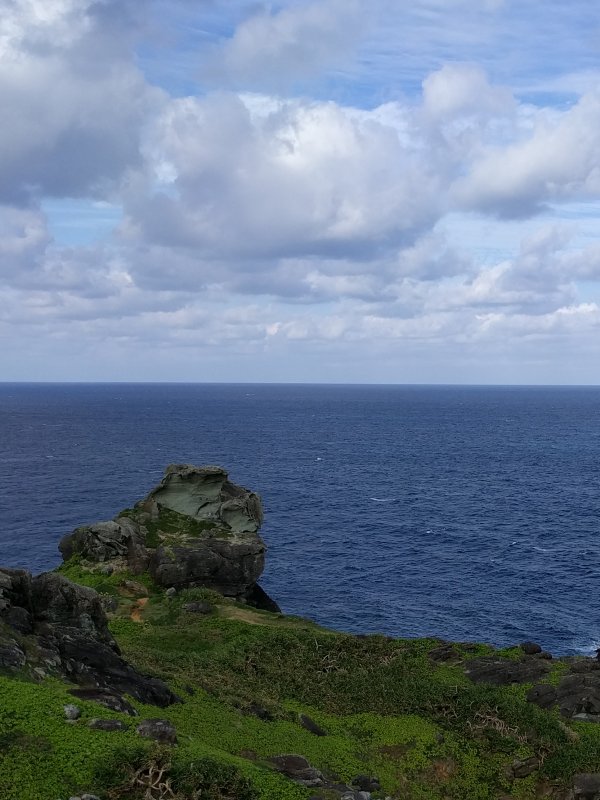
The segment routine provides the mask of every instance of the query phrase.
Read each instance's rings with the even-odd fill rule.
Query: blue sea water
[[[532,638],[556,654],[591,652],[600,642],[600,388],[440,387],[279,385],[0,384],[0,564],[43,571],[59,564],[58,539],[78,525],[108,518],[146,494],[170,462],[224,465],[233,480],[262,494],[266,517],[263,534],[269,548],[263,585],[286,612],[306,616],[338,629],[403,636],[435,636],[456,640],[483,640],[500,646]]]

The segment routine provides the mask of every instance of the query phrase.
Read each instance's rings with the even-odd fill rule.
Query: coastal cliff
[[[285,616],[259,585],[267,549],[259,534],[263,516],[259,495],[231,482],[223,468],[170,465],[158,487],[112,520],[78,528],[59,542],[64,562],[57,572],[34,576],[23,570],[0,569],[0,798],[4,800],[67,800],[74,797],[108,800],[357,800],[499,800],[535,798],[600,800],[600,662],[589,658],[555,658],[531,641],[501,650],[485,644],[393,639],[382,635],[354,636],[324,629],[307,620]]]

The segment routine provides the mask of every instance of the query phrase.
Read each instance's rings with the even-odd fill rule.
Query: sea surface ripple
[[[435,636],[456,640],[483,640],[500,646],[531,638],[557,654],[592,652],[600,643],[600,388],[442,387],[265,385],[95,384],[0,384],[0,564],[43,571],[59,564],[58,539],[77,525],[108,518],[148,492],[170,462],[224,465],[232,480],[261,493],[267,518],[262,532],[269,548],[263,584],[286,612],[306,616],[338,629],[402,636]]]

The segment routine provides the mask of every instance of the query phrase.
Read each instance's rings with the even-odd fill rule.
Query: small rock
[[[511,764],[510,771],[512,777],[519,779],[527,777],[540,768],[540,762],[538,758],[534,756],[523,760],[516,760]]]
[[[81,800],[101,800],[98,796],[90,794],[85,794],[81,796]]]
[[[207,602],[201,601],[193,601],[195,602],[186,603],[182,606],[183,610],[188,613],[195,613],[199,614],[206,615],[210,614],[213,610],[213,606]]]
[[[148,591],[146,586],[139,582],[131,580],[124,580],[120,582],[120,586],[128,592],[138,595],[144,596],[148,596]]]
[[[575,776],[573,782],[573,795],[576,800],[596,800],[600,795],[600,773],[594,774],[580,774]]]
[[[381,786],[378,778],[362,774],[359,774],[351,783],[362,791],[371,792],[380,791]]]
[[[118,598],[110,595],[102,594],[100,598],[102,606],[105,612],[112,613],[117,610],[119,603]]]
[[[119,720],[98,719],[94,718],[88,723],[88,727],[96,730],[100,730],[109,732],[116,731],[122,731],[127,730],[127,725]]]
[[[73,704],[69,704],[64,706],[65,718],[70,721],[74,721],[80,718],[81,712],[79,708]]]
[[[313,734],[317,736],[325,736],[327,735],[326,731],[307,715],[299,714],[299,719],[301,726]]]
[[[107,564],[103,564],[98,571],[99,571],[99,573],[106,576],[110,576],[114,573],[114,569],[111,565]]]
[[[138,735],[163,743],[173,744],[177,744],[177,735],[175,727],[170,721],[163,719],[147,719],[138,725],[136,729]]]
[[[115,694],[103,689],[84,688],[80,689],[73,689],[68,692],[72,695],[82,700],[86,700],[96,702],[113,711],[127,714],[130,716],[137,716],[137,711],[129,702],[119,695]]]
[[[278,770],[289,777],[296,782],[309,788],[321,786],[324,781],[322,773],[318,770],[312,767],[305,757],[293,754],[284,755],[271,757],[269,760]]]
[[[528,641],[520,644],[520,647],[523,652],[528,655],[534,655],[542,652],[542,648],[539,644],[532,642]]]
[[[553,660],[553,656],[550,652],[546,651],[543,651],[536,654],[536,658],[547,660]]]
[[[175,587],[171,587],[167,589],[165,593],[168,598],[172,598],[176,595],[177,591]]]

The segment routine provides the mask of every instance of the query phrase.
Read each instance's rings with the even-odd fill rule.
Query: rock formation
[[[212,466],[170,465],[159,485],[131,509],[125,510],[113,520],[79,528],[61,540],[59,547],[65,561],[77,555],[88,565],[108,564],[113,570],[127,570],[137,575],[148,570],[157,585],[178,589],[201,586],[213,589],[224,595],[272,610],[278,608],[256,583],[264,568],[265,545],[258,533],[262,520],[262,510],[259,496],[230,482],[226,470]]]
[[[142,675],[125,662],[109,630],[100,597],[94,590],[77,585],[58,573],[45,573],[35,577],[25,570],[0,569],[0,667],[9,670],[26,670],[34,677],[40,678],[50,674],[68,679],[119,703],[121,694],[128,694],[140,701],[165,707],[177,699],[162,681]]]

